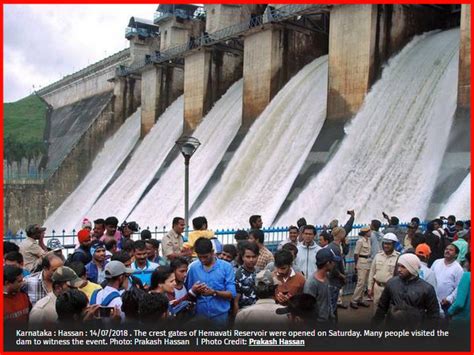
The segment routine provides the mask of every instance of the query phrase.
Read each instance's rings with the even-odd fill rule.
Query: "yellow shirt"
[[[97,289],[101,289],[103,288],[99,285],[92,282],[88,281],[86,285],[78,290],[82,291],[87,296],[89,300],[90,300],[92,293]]]
[[[209,230],[196,230],[198,231],[193,231],[189,233],[188,242],[184,243],[184,247],[187,248],[194,248],[194,245],[197,240],[197,239],[202,238],[210,239],[214,236],[214,232]],[[192,257],[197,257],[197,254],[193,251]]]

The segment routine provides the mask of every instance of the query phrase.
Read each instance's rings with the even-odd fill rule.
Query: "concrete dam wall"
[[[49,180],[42,183],[5,186],[6,226],[14,230],[34,221],[38,223],[52,214],[79,184],[91,167],[104,143],[140,105],[141,109],[141,138],[145,138],[161,118],[168,107],[183,94],[182,120],[182,133],[191,135],[197,132],[205,117],[233,84],[242,77],[241,125],[221,156],[207,182],[200,181],[200,193],[192,207],[199,212],[199,206],[213,191],[252,127],[284,86],[304,67],[327,54],[327,89],[325,102],[327,106],[321,129],[300,167],[275,218],[281,215],[313,177],[317,175],[337,151],[344,136],[344,127],[359,111],[371,87],[380,77],[384,65],[416,35],[428,31],[461,25],[458,107],[470,110],[469,94],[470,90],[470,5],[455,8],[450,6],[410,5],[308,5],[277,5],[269,7],[253,5],[206,5],[206,23],[194,18],[183,19],[172,13],[157,19],[153,25],[145,24],[143,28],[161,29],[151,37],[140,37],[142,32],[137,32],[129,37],[131,47],[43,89],[39,93],[54,109],[53,116],[49,167],[54,168],[54,162],[61,162]],[[32,203],[39,212],[20,210],[27,202],[26,194],[37,198]],[[466,114],[458,114],[460,123],[453,128],[466,126]],[[279,117],[284,124],[292,117]],[[225,130],[226,124],[224,115],[220,124]],[[153,181],[160,181],[158,172]],[[153,167],[159,172],[167,169]]]

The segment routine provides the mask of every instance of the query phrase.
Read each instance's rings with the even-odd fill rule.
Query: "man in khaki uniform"
[[[46,229],[37,224],[29,226],[26,230],[27,237],[20,245],[20,251],[24,258],[24,269],[28,270],[29,272],[33,273],[41,263],[42,259],[46,254],[49,251],[44,243],[44,233]]]
[[[371,231],[369,227],[365,227],[360,230],[359,234],[360,238],[357,240],[354,252],[354,258],[356,267],[357,277],[357,284],[350,304],[351,308],[358,309],[358,306],[369,307],[369,303],[363,301],[363,296],[365,288],[367,284],[369,274],[371,266],[371,240],[370,242]]]
[[[182,234],[185,228],[185,222],[183,218],[179,217],[174,217],[172,225],[172,229],[163,237],[161,242],[163,255],[169,261],[171,261],[178,257],[189,256],[191,253],[182,250],[184,242]]]
[[[374,298],[374,312],[376,309],[382,293],[388,280],[394,276],[394,272],[398,258],[400,254],[399,252],[395,251],[395,245],[398,241],[397,236],[393,233],[388,233],[383,236],[382,243],[382,249],[384,250],[377,253],[371,265],[368,284],[369,296]]]

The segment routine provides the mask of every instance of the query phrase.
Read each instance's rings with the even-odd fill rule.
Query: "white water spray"
[[[319,174],[315,176],[279,220],[277,225],[288,225],[303,216],[315,224],[327,223],[334,218],[345,219],[345,210],[356,209],[357,221],[362,223],[381,217],[382,210],[405,221],[414,215],[423,218],[426,213],[446,145],[456,106],[459,39],[459,30],[455,29],[439,33],[433,32],[415,38],[396,56],[392,59],[384,70],[381,78],[372,88],[359,112],[346,130],[347,134],[336,154]]]
[[[91,170],[80,184],[67,198],[55,212],[46,220],[44,224],[50,231],[54,229],[58,233],[64,229],[67,233],[71,233],[73,229],[79,230],[83,218],[113,176],[117,169],[130,153],[140,137],[140,129],[141,113],[140,108],[130,116],[111,138],[106,141],[102,150],[93,161]]]
[[[109,216],[116,216],[119,221],[123,221],[134,207],[164,161],[167,155],[173,147],[181,134],[183,129],[183,116],[184,98],[181,96],[171,104],[168,108],[159,118],[157,122],[143,140],[134,152],[122,173],[105,192],[87,213],[87,217],[91,219],[102,218]]]
[[[452,194],[446,203],[441,210],[438,216],[442,216],[455,215],[457,219],[461,219],[462,220],[471,218],[471,174],[469,173],[465,178],[458,188]]]
[[[208,113],[192,135],[200,140],[201,145],[193,156],[190,163],[190,192],[189,201],[191,206],[203,190],[236,134],[241,124],[242,110],[242,96],[243,80],[234,83]],[[136,220],[142,227],[162,226],[166,225],[170,228],[172,219],[176,216],[184,216],[184,159],[180,154],[173,162],[143,199],[133,211],[127,220]]]
[[[194,215],[205,215],[214,227],[242,227],[247,225],[249,216],[253,214],[261,214],[265,224],[272,221],[277,214],[313,145],[323,124],[326,113],[327,79],[327,56],[323,56],[304,67],[282,88],[252,126],[225,171],[221,179]]]

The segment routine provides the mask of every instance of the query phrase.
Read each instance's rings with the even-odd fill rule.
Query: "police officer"
[[[379,300],[388,280],[394,276],[394,272],[398,258],[400,253],[395,250],[395,246],[398,241],[397,236],[393,233],[388,233],[383,236],[382,243],[382,248],[383,250],[376,254],[370,269],[368,285],[368,292],[370,297],[373,297],[374,303],[374,309],[376,311]]]
[[[369,307],[369,303],[368,303],[362,299],[365,288],[367,284],[369,274],[371,266],[371,240],[370,242],[371,230],[369,227],[365,227],[360,230],[359,234],[360,238],[357,240],[354,252],[354,259],[356,267],[357,279],[357,284],[350,304],[351,308],[358,309],[358,306]]]

